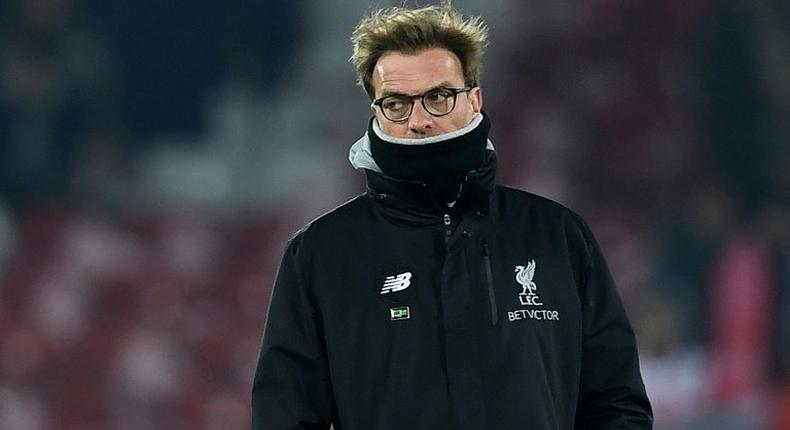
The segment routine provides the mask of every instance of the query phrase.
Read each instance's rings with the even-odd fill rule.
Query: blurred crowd
[[[369,102],[354,82],[348,37],[356,21],[375,7],[397,5],[398,1],[328,0],[314,3],[283,0],[207,2],[138,0],[13,0],[0,3],[0,429],[247,429],[250,387],[273,277],[286,240],[303,224],[364,190],[362,176],[346,163],[348,146],[365,131]],[[601,242],[637,334],[644,378],[656,415],[656,429],[790,429],[790,59],[790,3],[780,0],[669,0],[660,2],[608,0],[501,0],[481,2],[455,0],[457,7],[490,23],[491,41],[483,70],[484,108],[492,119],[492,140],[499,154],[498,181],[558,200],[586,217]]]

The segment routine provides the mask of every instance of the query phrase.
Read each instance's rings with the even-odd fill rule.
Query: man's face
[[[438,87],[461,88],[465,86],[461,63],[455,54],[443,48],[429,48],[410,55],[395,51],[388,52],[379,58],[373,71],[371,80],[374,92],[374,99],[394,94],[417,95]],[[374,114],[382,130],[390,136],[405,138],[423,138],[451,132],[466,126],[482,108],[482,96],[480,88],[475,87],[470,92],[462,92],[457,95],[454,109],[448,114],[438,117],[432,115],[425,110],[419,99],[414,99],[414,106],[409,118],[401,122],[390,121],[382,113],[379,107],[373,106]]]

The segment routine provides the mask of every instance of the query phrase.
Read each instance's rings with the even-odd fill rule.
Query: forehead
[[[393,92],[409,94],[419,93],[437,86],[449,84],[456,86],[464,86],[463,70],[460,61],[456,55],[444,48],[428,48],[413,54],[391,51],[386,53],[380,57],[375,66],[371,80],[376,98],[385,92]]]

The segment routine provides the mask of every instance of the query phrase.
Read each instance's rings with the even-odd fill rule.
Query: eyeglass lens
[[[445,115],[453,110],[455,102],[455,92],[442,88],[438,88],[427,92],[420,97],[422,105],[428,113],[437,116]],[[381,107],[384,114],[387,118],[393,121],[403,120],[410,116],[413,106],[413,101],[417,96],[397,95],[393,95],[383,99],[381,103]]]

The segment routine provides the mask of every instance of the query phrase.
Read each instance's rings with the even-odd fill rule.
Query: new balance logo
[[[398,292],[404,290],[410,286],[411,282],[410,280],[412,276],[412,272],[406,272],[401,274],[386,277],[380,294],[387,294],[393,292]]]

